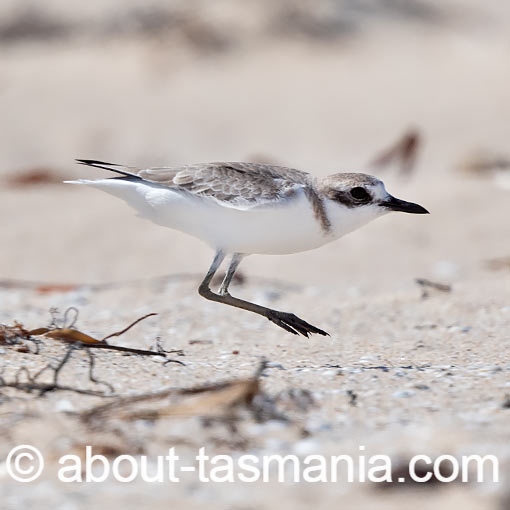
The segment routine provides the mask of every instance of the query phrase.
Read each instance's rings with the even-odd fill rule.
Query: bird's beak
[[[398,211],[415,214],[429,214],[429,212],[423,207],[415,203],[404,201],[396,198],[391,195],[388,199],[381,203],[382,206],[390,210],[394,211]]]

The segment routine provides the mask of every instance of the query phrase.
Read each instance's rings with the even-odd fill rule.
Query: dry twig
[[[429,298],[429,290],[432,289],[442,292],[449,293],[452,289],[451,285],[434,282],[430,280],[422,278],[416,278],[415,281],[420,287],[422,291],[422,296],[421,294],[422,299]]]
[[[79,348],[79,344],[72,344],[68,346],[65,354],[55,367],[49,363],[33,375],[29,371],[25,366],[20,367],[16,373],[13,381],[6,381],[3,376],[0,376],[0,388],[12,388],[29,393],[37,392],[40,396],[50,392],[59,390],[62,391],[69,391],[81,394],[88,395],[105,397],[114,395],[114,389],[112,385],[104,381],[100,381],[94,376],[93,372],[95,361],[92,351],[87,350],[89,361],[89,380],[96,384],[102,384],[108,387],[110,394],[99,391],[82,389],[59,384],[59,376],[62,370],[70,360],[73,352]],[[52,383],[44,383],[37,381],[46,371],[53,371]]]

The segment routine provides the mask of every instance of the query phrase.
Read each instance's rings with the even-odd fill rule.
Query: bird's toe
[[[300,334],[308,338],[310,334],[319,334],[325,336],[329,336],[328,333],[312,325],[301,319],[292,313],[280,312],[275,311],[267,315],[269,320],[288,332],[295,334]]]

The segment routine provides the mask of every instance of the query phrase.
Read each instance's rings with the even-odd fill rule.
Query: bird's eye
[[[370,196],[366,189],[362,187],[355,187],[350,190],[350,192],[351,196],[357,200],[366,200],[370,198]]]

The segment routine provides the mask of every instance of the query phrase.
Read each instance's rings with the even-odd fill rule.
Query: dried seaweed
[[[485,177],[493,175],[496,172],[505,172],[510,170],[510,157],[506,154],[500,154],[487,150],[480,150],[480,149],[467,154],[457,166],[457,169],[462,172],[476,176]]]
[[[46,327],[28,330],[16,321],[13,326],[0,325],[0,344],[9,345],[16,345],[18,350],[25,348],[24,352],[33,352],[28,349],[26,342],[29,341],[35,343],[37,355],[42,341],[33,337],[38,336],[43,338],[62,341],[68,346],[65,354],[55,366],[49,363],[36,373],[32,373],[24,365],[18,369],[13,380],[8,381],[0,373],[0,388],[12,388],[29,393],[35,392],[41,395],[55,391],[70,391],[81,394],[97,396],[111,396],[115,393],[113,386],[108,382],[98,380],[94,374],[95,358],[91,349],[102,349],[118,351],[130,354],[149,356],[161,356],[165,359],[165,363],[176,363],[184,365],[181,361],[168,358],[167,354],[171,352],[182,354],[182,351],[165,351],[158,340],[155,345],[155,349],[148,350],[108,344],[106,339],[121,336],[141,321],[157,314],[151,313],[137,319],[121,330],[109,334],[100,339],[95,338],[82,332],[75,328],[79,313],[75,307],[69,307],[61,317],[56,309],[49,310],[52,316],[50,324]],[[83,389],[72,386],[63,385],[59,383],[59,375],[71,358],[75,350],[85,351],[88,357],[89,366],[88,377],[92,383],[106,386],[109,392]],[[52,382],[40,382],[41,375],[49,371],[53,372]]]
[[[500,257],[489,259],[485,261],[485,265],[489,270],[496,271],[510,271],[510,256],[504,256]]]
[[[34,168],[8,175],[5,180],[8,186],[15,188],[53,184],[61,185],[64,178],[51,169],[40,167]]]
[[[87,334],[80,331],[74,327],[78,319],[79,311],[74,307],[69,307],[64,313],[63,318],[58,318],[58,310],[55,309],[49,310],[52,315],[52,320],[49,326],[45,328],[38,328],[27,331],[29,336],[34,336],[36,335],[62,341],[68,343],[73,343],[83,347],[118,351],[132,354],[148,356],[162,356],[166,358],[166,363],[175,363],[185,365],[182,361],[167,358],[167,353],[176,351],[166,351],[162,349],[159,343],[157,343],[157,350],[148,350],[108,344],[106,340],[113,337],[120,336],[128,331],[137,324],[149,317],[157,315],[156,313],[149,313],[137,319],[121,330],[107,335],[100,339],[97,339]]]
[[[28,339],[30,336],[29,332],[23,327],[21,323],[15,321],[13,326],[9,326],[0,324],[0,345],[11,345],[20,343],[20,340],[24,339]]]
[[[423,300],[429,297],[431,289],[441,292],[448,293],[452,291],[452,286],[450,285],[436,282],[423,278],[416,278],[415,281],[420,287],[422,292],[421,297]]]
[[[21,323],[15,321],[13,326],[11,326],[0,324],[0,345],[16,346],[16,350],[20,352],[31,352],[35,354],[39,353],[40,340],[33,338],[29,331],[25,329]],[[35,346],[34,352],[30,349],[29,345]]]
[[[188,388],[168,388],[160,391],[119,398],[111,402],[97,406],[80,414],[81,420],[88,425],[103,427],[104,423],[110,420],[132,421],[141,419],[153,421],[164,417],[173,418],[200,417],[210,423],[216,421],[232,424],[239,418],[237,413],[242,408],[247,409],[256,421],[265,421],[272,419],[288,420],[276,408],[274,399],[271,399],[261,391],[259,378],[267,364],[263,360],[253,377]]]
[[[422,141],[422,137],[418,131],[414,129],[408,129],[397,141],[374,158],[369,166],[375,167],[379,170],[394,164],[398,167],[401,175],[410,175],[415,168],[418,154]]]
[[[68,346],[65,354],[58,362],[56,366],[49,363],[33,375],[25,366],[20,367],[17,371],[12,381],[8,381],[4,379],[3,375],[0,375],[0,388],[12,388],[29,393],[35,392],[40,396],[52,391],[69,391],[85,395],[98,396],[105,397],[114,395],[114,388],[110,383],[98,380],[94,375],[95,358],[93,354],[90,350],[86,350],[89,360],[89,369],[88,374],[89,380],[95,384],[106,386],[110,392],[83,389],[59,384],[59,376],[62,370],[70,360],[73,352],[80,348],[79,344],[72,344]],[[38,382],[42,375],[48,371],[53,372],[52,381],[48,383]]]

